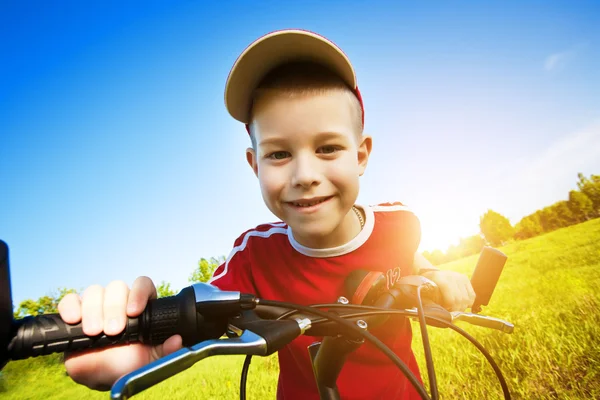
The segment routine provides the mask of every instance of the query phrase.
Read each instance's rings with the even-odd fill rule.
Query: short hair
[[[323,65],[310,62],[295,62],[282,65],[271,70],[260,82],[252,94],[251,102],[249,132],[253,148],[256,149],[256,142],[252,128],[253,116],[253,104],[264,94],[268,92],[275,92],[279,95],[286,96],[290,98],[313,94],[321,94],[331,91],[340,91],[348,95],[352,109],[353,124],[358,138],[363,134],[362,111],[362,107],[359,100],[353,91],[342,79],[342,78]]]

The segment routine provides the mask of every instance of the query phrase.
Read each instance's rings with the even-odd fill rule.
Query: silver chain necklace
[[[356,206],[353,205],[352,208],[354,212],[357,216],[358,217],[361,228],[361,231],[364,226],[364,219],[361,213]]]

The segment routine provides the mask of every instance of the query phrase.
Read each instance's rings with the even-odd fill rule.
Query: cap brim
[[[284,30],[270,33],[260,38],[247,47],[234,63],[227,80],[225,91],[225,105],[231,116],[241,122],[248,124],[252,93],[265,75],[274,68],[285,63],[299,61],[308,61],[321,64],[329,68],[338,75],[353,89],[357,88],[356,76],[353,68],[347,56],[334,43],[319,35],[308,31],[300,30]]]

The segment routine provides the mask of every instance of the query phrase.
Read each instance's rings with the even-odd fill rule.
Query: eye
[[[266,157],[268,158],[277,160],[281,160],[286,158],[290,156],[290,153],[286,151],[278,151],[271,153]]]
[[[318,149],[317,153],[330,154],[334,153],[337,151],[341,149],[337,146],[331,145],[325,145],[327,146],[322,146]]]

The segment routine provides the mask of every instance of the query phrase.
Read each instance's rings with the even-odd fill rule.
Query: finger
[[[452,283],[453,298],[454,300],[451,306],[451,311],[464,311],[463,305],[467,296],[466,290],[464,286],[460,280],[454,280]]]
[[[125,282],[121,281],[112,281],[106,288],[104,292],[104,304],[103,308],[104,326],[104,332],[108,335],[116,335],[122,332],[126,325],[127,316],[126,312],[129,290]]]
[[[469,296],[470,301],[469,308],[474,303],[476,296],[476,294],[472,285],[470,281],[468,281],[467,284],[467,289]]]
[[[161,345],[156,346],[153,348],[152,355],[153,361],[160,358],[170,354],[182,348],[182,337],[179,335],[174,335],[169,338]]]
[[[69,324],[76,324],[81,322],[82,311],[81,306],[81,299],[79,295],[75,293],[69,293],[63,297],[59,303],[57,308],[60,316],[63,321]]]
[[[148,277],[143,276],[137,278],[132,285],[131,292],[130,290],[127,306],[127,315],[131,317],[135,317],[141,314],[145,308],[149,299],[157,298],[157,294],[155,286],[151,279]]]
[[[89,336],[94,336],[103,332],[103,307],[104,289],[98,285],[92,285],[85,290],[82,296],[82,329],[84,333]]]
[[[462,281],[461,281],[463,289],[463,299],[462,310],[460,311],[463,311],[472,306],[474,299],[474,292],[471,283],[469,279],[466,275],[462,275]]]
[[[450,311],[453,311],[454,305],[456,301],[454,293],[454,288],[451,286],[445,286],[443,291],[442,294],[442,303],[441,305],[445,308]]]
[[[469,282],[465,275],[464,278],[459,284],[461,292],[461,296],[460,309],[456,311],[464,311],[470,306],[472,302],[470,296],[468,288]]]
[[[65,357],[65,368],[68,375],[73,381],[86,386],[93,390],[104,391],[109,390],[116,380],[123,375],[141,367],[149,362],[148,352],[140,343],[101,349],[93,349],[74,352]]]

